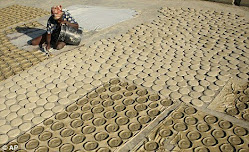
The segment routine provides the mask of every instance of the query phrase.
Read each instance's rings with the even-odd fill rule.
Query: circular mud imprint
[[[233,145],[239,145],[243,143],[242,139],[238,136],[234,135],[230,135],[232,136],[229,136],[228,141]]]
[[[94,115],[92,113],[88,112],[81,115],[83,116],[81,117],[83,121],[87,121],[93,119]]]
[[[62,140],[59,138],[56,137],[54,138],[50,140],[49,139],[48,145],[50,148],[54,148],[60,146],[62,144]]]
[[[234,152],[235,149],[232,145],[228,144],[222,144],[220,147],[221,152]]]
[[[165,126],[173,125],[174,123],[174,122],[171,118],[167,120],[163,123]]]
[[[224,111],[226,111],[226,113],[232,116],[238,115],[239,113],[238,109],[236,108],[228,108]]]
[[[195,125],[198,121],[198,119],[194,117],[187,117],[189,116],[185,117],[184,122],[189,125]]]
[[[115,85],[121,82],[120,81],[119,79],[113,79],[111,80],[110,81],[111,86],[112,85]]]
[[[129,85],[131,86],[128,86],[125,88],[129,91],[133,91],[137,89],[138,88],[134,85]]]
[[[110,91],[113,92],[113,93],[121,90],[121,88],[117,86],[113,86],[115,87],[110,87]]]
[[[82,143],[85,139],[86,138],[85,135],[81,134],[78,134],[74,135],[71,139],[72,143],[77,144]]]
[[[157,109],[150,109],[152,110],[148,110],[148,112],[147,112],[150,117],[154,117],[160,114],[160,111]]]
[[[95,136],[94,136],[97,141],[101,141],[106,139],[110,136],[106,133],[104,132],[98,132],[100,133],[96,133]]]
[[[99,107],[93,107],[92,112],[92,113],[97,114],[95,113],[100,113],[104,111],[104,108],[101,106],[97,106]]]
[[[129,91],[130,92],[125,92],[123,93],[125,97],[128,97],[133,95],[133,92]]]
[[[56,122],[51,126],[51,130],[55,131],[58,130],[59,130],[64,127],[64,123],[60,122]]]
[[[133,135],[131,131],[127,130],[124,130],[119,132],[119,137],[123,139],[130,139],[128,138],[132,137],[132,135]]]
[[[78,108],[79,107],[75,104],[71,105],[69,105],[66,109],[67,112],[73,112],[77,110]]]
[[[114,118],[117,114],[117,112],[115,111],[108,111],[104,113],[104,117],[108,119]]]
[[[90,134],[94,132],[95,132],[96,128],[93,126],[86,126],[82,129],[82,133],[86,134]]]
[[[148,91],[145,89],[143,90],[139,90],[135,93],[138,94],[136,95],[143,96],[148,94]]]
[[[100,97],[101,99],[105,100],[109,98],[109,95],[107,94],[101,94]]]
[[[120,94],[115,94],[111,96],[111,99],[115,100],[119,100],[124,97]]]
[[[171,106],[173,103],[173,101],[169,99],[165,100],[167,99],[162,100],[160,101],[161,105],[165,106],[166,107]]]
[[[44,127],[40,126],[38,126],[36,127],[29,132],[33,135],[37,135],[43,132],[44,131]]]
[[[133,118],[137,116],[138,114],[139,113],[135,110],[127,110],[125,113],[125,115],[129,118]]]
[[[201,138],[201,134],[197,131],[192,131],[188,133],[187,136],[189,139],[190,140],[192,141],[197,140]]]
[[[198,111],[194,108],[192,107],[188,107],[184,109],[184,112],[189,115],[194,114]]]
[[[53,124],[54,121],[50,119],[46,120],[42,123],[47,126]]]
[[[155,102],[156,103],[151,103],[150,102],[149,107],[153,109],[159,106],[159,104]]]
[[[216,139],[212,137],[205,137],[202,141],[203,144],[207,146],[213,146],[217,144],[218,143]]]
[[[153,94],[149,96],[149,100],[154,101],[158,101],[160,98],[160,96],[156,94]]]
[[[184,114],[181,112],[176,112],[172,114],[173,119],[180,119],[184,117]]]
[[[62,120],[68,117],[68,114],[66,112],[63,112],[56,114],[55,119],[60,120]]]
[[[183,139],[179,141],[178,144],[179,148],[184,149],[190,148],[191,146],[191,142],[190,141],[186,139]]]
[[[138,122],[142,124],[145,124],[151,121],[151,118],[147,116],[142,116],[138,118]]]
[[[240,127],[235,127],[233,131],[236,135],[241,136],[247,135],[248,131],[244,128]]]
[[[174,134],[173,133],[173,132],[169,129],[162,129],[159,131],[159,135],[163,137],[168,137]]]
[[[179,131],[183,131],[187,129],[187,126],[183,123],[176,123],[174,126],[174,130]]]
[[[123,102],[123,104],[127,106],[130,105],[134,104],[135,101],[132,99],[124,99]]]
[[[72,152],[74,150],[74,146],[71,144],[68,143],[63,145],[60,147],[60,152]]]
[[[216,129],[212,131],[212,135],[216,138],[223,138],[227,135],[226,134],[223,130],[218,130]]]
[[[81,114],[77,112],[72,112],[74,113],[71,113],[69,117],[72,119],[76,119],[76,118],[80,117]]]
[[[73,135],[74,134],[74,130],[70,129],[66,129],[62,130],[60,134],[61,134],[62,137],[68,137]]]
[[[115,111],[120,112],[126,109],[127,108],[123,105],[116,105],[114,108]]]
[[[119,125],[124,125],[128,123],[129,121],[129,119],[125,117],[120,117],[116,119],[116,123]]]
[[[141,129],[142,125],[139,123],[130,123],[128,126],[129,130],[133,131],[137,131]]]
[[[249,113],[244,113],[242,116],[243,119],[247,121],[249,121]]]
[[[121,138],[118,138],[114,137],[109,140],[108,141],[108,145],[111,147],[117,147],[121,145],[122,143],[123,142]]]
[[[239,110],[243,110],[248,108],[248,105],[245,103],[239,102],[241,103],[237,103],[236,106]]]
[[[93,124],[96,126],[100,126],[105,124],[106,122],[107,121],[103,118],[97,118],[93,120]]]
[[[145,143],[145,148],[144,146],[145,150],[150,151],[156,151],[157,150],[159,146],[157,142],[152,141],[148,141],[150,142]]]
[[[81,127],[84,123],[84,121],[82,120],[74,120],[72,121],[71,122],[71,126],[72,128],[76,128]]]
[[[100,94],[101,93],[105,92],[107,90],[103,87],[100,87],[96,89],[96,92]]]
[[[42,134],[40,134],[38,138],[40,139],[38,140],[44,141],[48,140],[52,137],[52,133],[48,131],[43,132]]]
[[[91,151],[97,148],[98,147],[98,143],[93,141],[88,141],[90,142],[86,142],[84,145],[85,150],[90,151]]]
[[[114,105],[114,101],[110,100],[107,100],[103,101],[102,105],[105,107],[108,107]]]
[[[203,124],[198,124],[196,128],[197,128],[198,131],[203,132],[208,132],[206,131],[210,130],[210,126],[208,124],[202,123]]]
[[[136,98],[137,103],[141,103],[140,104],[147,102],[149,100],[145,97],[140,97]]]
[[[89,94],[88,93],[88,98],[91,99],[98,97],[98,93],[97,92],[93,92]]]
[[[232,123],[228,121],[223,120],[219,122],[219,127],[223,128],[224,129],[228,129],[232,127]]]
[[[119,126],[116,124],[108,124],[107,126],[106,124],[105,130],[108,132],[115,132],[119,130]]]
[[[84,105],[88,103],[90,101],[86,98],[85,98],[83,99],[82,99],[78,101],[77,102],[78,105]]]
[[[91,106],[87,105],[83,105],[85,106],[81,107],[81,111],[84,112],[86,112],[90,110],[91,108]]]
[[[135,108],[138,112],[143,111],[147,109],[147,106],[144,104],[139,104],[135,105]]]
[[[23,143],[29,140],[31,136],[29,135],[31,134],[24,134],[22,135],[17,138],[17,142],[19,143]]]
[[[25,146],[27,150],[28,149],[29,150],[37,148],[39,145],[39,141],[35,139],[30,140],[29,142],[27,142]]]
[[[91,102],[90,100],[90,104],[93,106],[95,106],[101,103],[100,102],[99,100],[92,100]]]
[[[214,116],[208,115],[207,114],[204,118],[205,122],[209,124],[212,124],[217,122],[218,120],[218,118]]]

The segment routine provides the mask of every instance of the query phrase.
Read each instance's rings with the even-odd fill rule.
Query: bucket
[[[81,41],[82,34],[82,30],[69,26],[65,25],[62,25],[61,28],[60,35],[59,33],[58,41],[62,41],[68,44],[75,45],[79,45]]]

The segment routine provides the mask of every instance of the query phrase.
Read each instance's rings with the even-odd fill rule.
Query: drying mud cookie
[[[0,47],[4,55],[0,61],[1,68],[0,79],[5,79],[15,74],[17,75],[9,79],[13,82],[0,85],[0,93],[4,98],[2,109],[11,106],[11,109],[1,111],[1,116],[7,120],[2,125],[6,128],[0,131],[8,136],[1,135],[1,141],[7,142],[19,132],[17,129],[10,129],[14,126],[21,123],[20,119],[14,119],[21,116],[24,121],[30,121],[28,126],[41,125],[45,130],[38,135],[34,135],[27,131],[32,136],[38,136],[48,131],[52,133],[51,141],[55,137],[54,132],[60,133],[66,129],[73,129],[75,134],[83,134],[87,131],[86,127],[93,128],[93,132],[88,134],[80,147],[74,146],[74,151],[81,149],[85,151],[98,151],[105,149],[112,151],[125,143],[161,114],[162,110],[170,107],[175,103],[164,99],[169,96],[173,101],[179,100],[197,106],[207,106],[213,102],[214,97],[232,76],[246,79],[248,78],[247,59],[248,55],[246,51],[248,44],[247,36],[248,22],[241,16],[231,13],[189,8],[161,8],[157,18],[150,23],[136,26],[124,34],[111,38],[99,40],[89,47],[82,46],[78,48],[62,54],[57,58],[43,65],[40,65],[21,74],[16,74],[19,69],[24,70],[44,60],[42,52],[26,52],[13,47],[4,33],[0,32]],[[226,123],[220,123],[220,120],[206,120],[199,122],[200,118],[196,116],[197,110],[189,109],[182,112],[184,117],[175,115],[170,129],[173,133],[166,136],[175,139],[174,143],[180,147],[188,149],[189,143],[193,151],[203,150],[211,151],[208,141],[214,144],[213,139],[204,137],[203,133],[212,134],[214,124],[233,131],[234,124],[228,127]],[[240,91],[233,87],[239,102],[232,104],[225,104],[222,112],[226,112],[231,115],[244,121],[249,119],[246,91]],[[187,138],[178,139],[174,132],[183,132],[187,133],[189,128],[195,129],[202,134],[198,142],[203,145],[195,145],[193,141]],[[103,131],[109,131],[115,135],[99,142],[96,147],[94,135]],[[51,151],[59,151],[63,149],[71,150],[72,146],[59,135],[62,142]],[[232,136],[227,143],[222,143],[215,146],[225,150],[229,148],[232,142],[238,140]],[[122,143],[116,147],[110,147],[107,142],[112,138],[122,139]],[[122,138],[118,135],[121,130],[127,130],[133,133],[129,139]],[[17,116],[13,114],[18,107],[12,107],[15,100],[19,105],[29,108],[28,112],[20,109],[16,112]],[[48,113],[43,113],[46,109],[51,111],[49,115],[53,121],[51,124],[38,124],[48,118]],[[75,100],[78,108],[63,108]],[[124,83],[117,79],[107,81],[118,76],[130,81]],[[161,148],[160,144],[154,147],[152,142],[150,147],[155,151]],[[35,106],[42,106],[47,99],[51,104],[41,108]],[[39,141],[39,145],[35,149],[48,146]],[[113,130],[106,126],[111,124],[116,124]],[[59,112],[66,112],[60,116],[52,116]],[[104,82],[107,82],[97,89],[93,88]],[[205,127],[198,124],[205,124],[210,127],[205,131]],[[24,131],[24,126],[15,126]],[[222,133],[215,133],[218,137],[222,137]],[[66,81],[69,77],[75,79],[75,82],[71,80]],[[13,59],[17,60],[18,65],[14,63]],[[141,84],[142,88],[134,84]],[[19,86],[14,88],[13,83]],[[242,150],[248,148],[241,146]],[[73,138],[73,135],[65,138]],[[66,148],[60,148],[66,144]],[[43,102],[37,98],[44,99]]]
[[[168,150],[164,143],[168,145],[173,145],[172,151],[208,151],[239,151],[242,149],[248,149],[248,142],[247,138],[248,134],[248,129],[238,126],[230,122],[214,116],[212,115],[208,115],[205,113],[185,104],[181,104],[180,106],[155,128],[147,136],[145,142],[140,142],[133,150],[137,151],[141,151],[145,150],[147,151]]]
[[[162,107],[167,108],[173,106],[174,102],[164,98],[141,87],[125,82],[123,82],[118,79],[114,79],[90,92],[85,96],[74,103],[70,105],[66,106],[64,110],[56,114],[52,117],[44,121],[43,124],[36,126],[25,134],[20,136],[16,141],[20,144],[29,145],[26,149],[37,149],[39,146],[39,150],[46,149],[58,151],[71,151],[84,148],[85,151],[111,151],[121,146],[144,128],[161,113]],[[154,149],[158,147],[157,145],[149,145],[145,146],[149,149]],[[177,118],[184,117],[176,112],[175,117]],[[184,128],[180,125],[175,128]],[[168,133],[164,132],[165,136],[172,133]],[[38,140],[33,140],[34,138]]]

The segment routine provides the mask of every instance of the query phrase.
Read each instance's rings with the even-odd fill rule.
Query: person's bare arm
[[[47,34],[46,40],[47,44],[46,48],[48,51],[51,47],[51,43],[50,45],[51,39],[51,34]]]

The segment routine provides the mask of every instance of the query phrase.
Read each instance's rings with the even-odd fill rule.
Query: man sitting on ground
[[[60,31],[61,25],[64,24],[71,26],[78,29],[79,27],[78,23],[75,20],[68,11],[62,9],[61,5],[59,6],[55,6],[51,8],[51,15],[47,23],[47,32],[40,36],[32,40],[32,45],[38,45],[42,46],[46,41],[47,46],[46,47],[47,51],[48,50],[52,47],[58,50],[62,49],[66,44],[65,42],[57,41]]]

